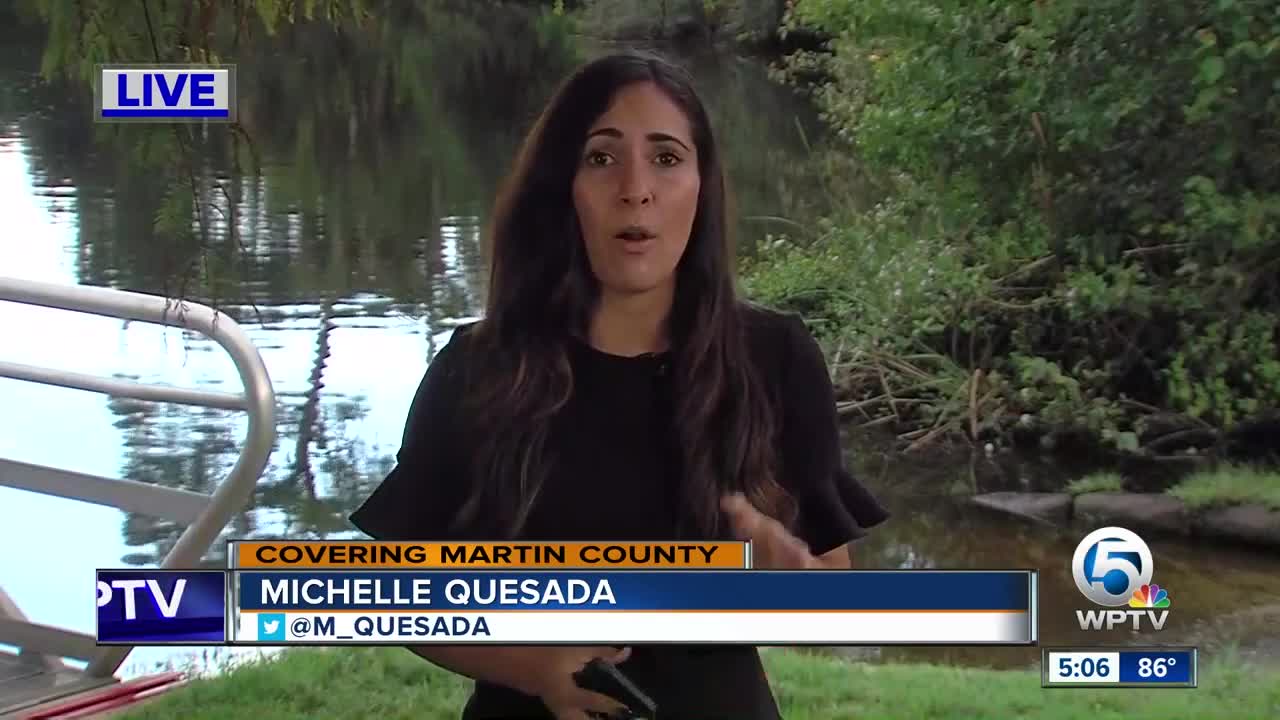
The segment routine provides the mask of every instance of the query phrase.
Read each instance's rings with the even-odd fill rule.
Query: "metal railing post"
[[[242,396],[183,388],[149,385],[4,362],[0,362],[0,376],[133,398],[248,411],[249,421],[243,449],[230,474],[216,489],[161,563],[160,568],[173,569],[196,566],[216,540],[234,513],[245,506],[266,466],[276,441],[275,398],[270,378],[258,350],[235,321],[202,304],[174,301],[158,296],[100,287],[56,284],[0,276],[0,300],[163,325],[198,332],[217,342],[232,358],[245,390]],[[115,506],[143,506],[195,509],[186,494],[179,498],[173,489],[111,480],[0,460],[0,485],[9,484],[24,489]],[[92,677],[111,677],[131,651],[133,647],[105,647],[96,652],[85,672]],[[5,484],[6,467],[13,477]]]

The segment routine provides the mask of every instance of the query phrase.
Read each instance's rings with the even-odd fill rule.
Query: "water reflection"
[[[240,110],[248,138],[211,125],[184,136],[170,127],[94,125],[86,92],[37,80],[44,29],[0,21],[6,63],[0,70],[0,208],[10,231],[0,241],[0,272],[48,281],[102,285],[187,297],[214,305],[242,324],[262,354],[279,397],[278,442],[250,504],[233,518],[206,561],[223,564],[226,537],[334,537],[352,532],[344,518],[389,470],[415,382],[457,324],[477,316],[486,289],[480,239],[491,196],[533,114],[558,80],[586,53],[521,8],[497,14],[452,3],[408,3],[359,32],[312,22],[239,50]],[[245,434],[246,419],[237,413],[133,401],[0,380],[0,391],[20,412],[0,416],[0,456],[209,493],[234,464]],[[65,599],[94,567],[155,564],[171,550],[183,528],[155,518],[0,489],[7,516],[3,543],[55,533],[65,564],[6,556],[0,563],[6,587],[34,620],[88,631],[93,623],[88,607]],[[217,345],[184,332],[0,303],[0,324],[22,343],[4,343],[5,359],[154,382],[237,390],[235,369]],[[757,218],[799,216],[821,195],[807,190],[801,126],[812,136],[813,113],[767,81],[763,67],[711,57],[700,74],[726,144],[750,240]],[[158,649],[134,651],[134,667],[171,654]]]
[[[1059,528],[978,508],[967,500],[971,493],[1013,489],[1055,489],[1076,473],[1042,457],[987,457],[983,452],[957,451],[907,457],[892,452],[887,446],[863,435],[847,439],[849,463],[882,494],[895,516],[859,546],[859,565],[871,568],[1024,568],[1038,570],[1039,630],[1041,645],[1145,644],[1193,644],[1212,650],[1237,642],[1246,653],[1263,653],[1275,661],[1276,619],[1280,617],[1280,558],[1251,549],[1150,537],[1157,583],[1170,591],[1172,602],[1168,622],[1160,633],[1136,633],[1126,629],[1096,632],[1079,630],[1075,610],[1091,608],[1077,589],[1071,573],[1071,557],[1087,529]],[[919,660],[997,667],[1028,666],[1039,662],[1038,648],[963,648],[880,648],[840,649],[839,653],[888,661]]]

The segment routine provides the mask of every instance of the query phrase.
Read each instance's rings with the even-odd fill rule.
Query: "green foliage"
[[[785,5],[783,0],[583,0],[579,15],[583,28],[589,35],[606,38],[644,41],[681,39],[696,36],[709,40],[761,42],[774,38],[778,33]]]
[[[1277,354],[1276,318],[1273,312],[1249,311],[1232,323],[1223,320],[1209,321],[1198,327],[1188,322],[1182,325],[1180,342],[1164,372],[1167,379],[1170,399],[1174,408],[1197,418],[1218,419],[1226,425],[1251,417],[1265,409],[1280,407],[1280,358]]]
[[[812,91],[842,146],[878,179],[898,219],[857,219],[823,240],[834,247],[873,249],[864,263],[814,277],[812,289],[858,300],[821,308],[832,326],[859,328],[846,335],[891,338],[899,349],[931,347],[970,369],[983,368],[1000,376],[989,411],[1006,416],[1029,413],[1051,424],[1085,429],[1131,450],[1135,407],[1165,406],[1223,428],[1280,401],[1276,327],[1280,320],[1280,50],[1280,8],[1262,0],[1162,3],[1145,0],[1058,0],[1036,4],[990,0],[814,0],[792,5],[784,26],[832,36],[830,53],[798,53],[787,59],[781,74]],[[895,311],[883,287],[864,288],[885,267],[907,284],[931,270],[937,280]],[[758,266],[754,287],[769,297],[806,295],[805,282],[793,272]],[[814,259],[833,252],[817,247]]]
[[[1191,508],[1206,508],[1250,504],[1258,504],[1273,510],[1280,510],[1280,474],[1272,470],[1244,465],[1223,464],[1213,468],[1194,473],[1169,490],[1169,494],[1180,499]]]
[[[556,0],[552,7],[543,9],[534,22],[534,28],[538,38],[538,44],[543,47],[563,47],[567,48],[572,46],[572,36],[579,31],[577,16],[566,12],[563,0]]]
[[[1066,486],[1066,491],[1073,495],[1097,492],[1118,492],[1123,490],[1123,482],[1121,476],[1114,472],[1097,472],[1072,481]]]
[[[858,345],[909,351],[913,333],[901,333],[904,325],[924,334],[940,332],[955,316],[932,299],[944,294],[959,303],[980,293],[978,276],[961,273],[963,266],[960,254],[942,235],[917,233],[908,218],[912,214],[902,201],[889,200],[864,213],[825,219],[818,225],[819,240],[808,247],[795,245],[787,237],[770,238],[750,262],[744,262],[744,290],[762,302],[799,313]]]

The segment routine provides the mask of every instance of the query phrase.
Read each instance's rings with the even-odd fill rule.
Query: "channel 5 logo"
[[[1157,631],[1163,629],[1167,619],[1170,602],[1168,591],[1152,583],[1154,565],[1150,549],[1138,535],[1128,529],[1117,527],[1106,527],[1091,532],[1077,545],[1072,562],[1072,572],[1077,587],[1086,598],[1095,604],[1110,608],[1129,606],[1130,610],[1076,610],[1080,630],[1108,630],[1130,624],[1133,630],[1140,630],[1145,623]]]

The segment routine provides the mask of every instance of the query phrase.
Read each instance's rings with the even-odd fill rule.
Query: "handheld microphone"
[[[656,720],[657,704],[619,670],[613,665],[598,658],[593,660],[581,670],[574,674],[574,679],[579,687],[611,697],[623,703],[627,708],[628,714],[621,716],[608,716],[598,713],[591,715],[602,720]]]

